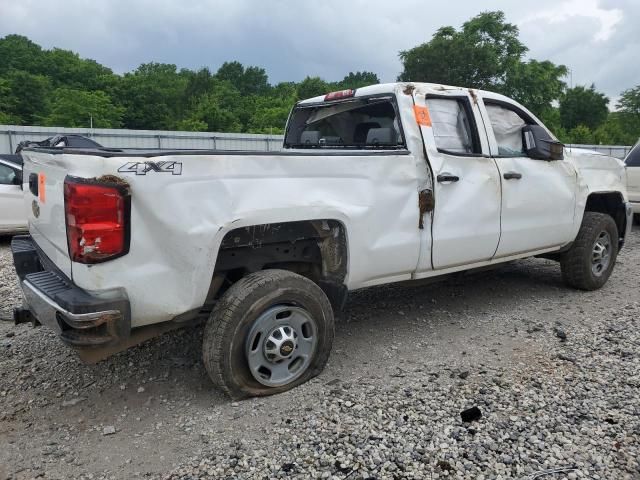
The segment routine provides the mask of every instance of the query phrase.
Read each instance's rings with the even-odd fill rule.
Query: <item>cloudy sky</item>
[[[443,2],[424,0],[385,1],[381,0],[188,0],[0,0],[0,37],[13,32],[25,35],[48,49],[55,46],[76,51],[82,56],[92,58],[120,73],[133,69],[141,63],[150,61],[174,63],[181,67],[197,68],[205,65],[215,70],[225,59],[265,67],[272,82],[299,80],[310,74],[337,81],[350,71],[365,70],[376,72],[383,81],[394,81],[401,68],[397,53],[429,40],[436,29],[444,25],[460,26],[467,19],[485,10],[504,10],[508,20],[520,27],[522,40],[530,49],[529,57],[565,64],[573,71],[573,84],[592,84],[614,98],[624,89],[640,84],[640,0],[533,0],[529,2],[506,0],[450,0]]]

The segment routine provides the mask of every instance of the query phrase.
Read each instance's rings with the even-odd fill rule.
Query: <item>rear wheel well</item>
[[[346,299],[346,288],[344,284],[347,272],[347,247],[346,230],[340,221],[326,219],[275,223],[248,226],[231,230],[224,236],[219,249],[212,281],[207,297],[207,304],[212,304],[233,284],[248,274],[267,269],[280,269],[295,272],[312,280],[324,290],[331,302],[336,313],[340,311]]]
[[[598,212],[611,216],[616,224],[619,236],[619,242],[622,243],[626,227],[626,212],[624,200],[622,194],[619,192],[601,192],[599,193],[591,193],[587,199],[585,211]]]

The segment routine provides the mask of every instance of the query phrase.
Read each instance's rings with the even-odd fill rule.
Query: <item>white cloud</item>
[[[521,26],[525,26],[529,23],[537,23],[542,19],[550,26],[554,28],[563,23],[581,17],[591,18],[597,20],[599,27],[592,38],[596,41],[606,41],[614,34],[615,28],[623,18],[623,10],[616,8],[608,9],[602,8],[597,0],[572,0],[558,4],[551,8],[524,18],[518,22]]]

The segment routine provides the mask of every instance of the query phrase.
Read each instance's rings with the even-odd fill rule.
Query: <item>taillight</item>
[[[127,187],[121,185],[67,177],[64,186],[65,211],[69,252],[72,261],[87,264],[100,263],[126,254],[129,250],[129,239],[130,195]]]
[[[353,97],[355,94],[355,90],[351,89],[347,89],[347,90],[338,91],[329,93],[325,96],[324,100],[327,101],[331,101],[336,100]]]

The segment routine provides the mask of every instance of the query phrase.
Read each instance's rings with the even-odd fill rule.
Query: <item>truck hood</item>
[[[588,189],[587,193],[596,192],[621,192],[626,202],[627,198],[626,184],[627,184],[625,165],[623,161],[591,150],[575,148],[565,148],[565,161],[571,162],[580,173],[582,179],[582,183],[581,187]]]

